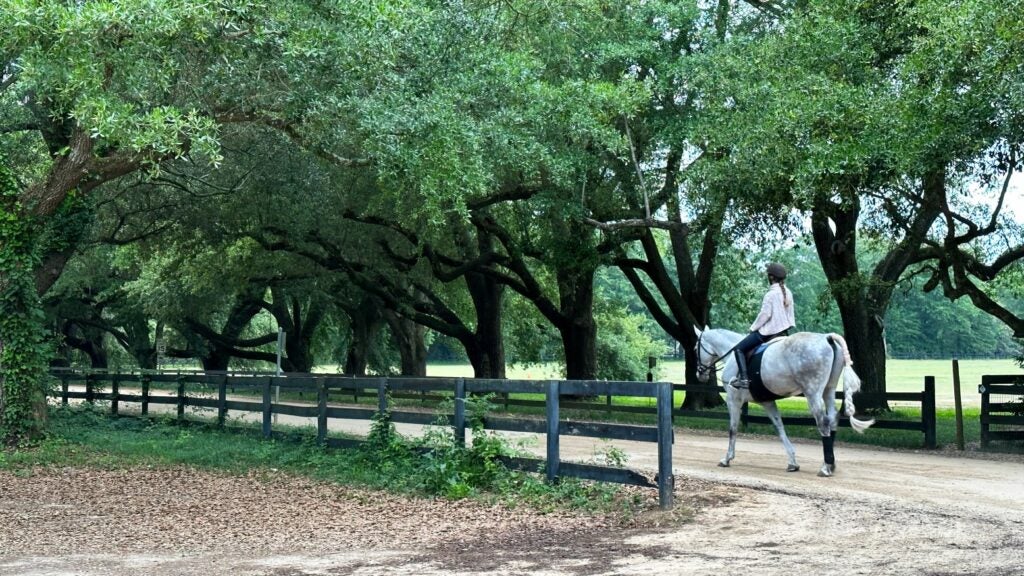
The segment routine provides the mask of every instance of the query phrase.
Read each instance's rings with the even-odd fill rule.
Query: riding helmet
[[[787,273],[785,268],[782,264],[776,263],[770,263],[767,268],[767,275],[771,276],[780,280],[785,280]]]

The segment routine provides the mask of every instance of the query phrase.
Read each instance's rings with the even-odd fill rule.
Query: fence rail
[[[992,440],[1024,440],[1024,375],[984,375],[979,390],[981,401],[980,421],[981,427],[981,445],[986,448]],[[1014,398],[1008,402],[992,402],[992,395],[1005,395]]]
[[[370,420],[377,414],[387,412],[392,422],[425,425],[443,423],[453,427],[457,443],[465,443],[465,429],[471,425],[466,416],[466,402],[472,395],[525,393],[544,394],[545,419],[486,417],[483,424],[487,430],[546,433],[546,459],[506,458],[508,466],[536,471],[543,468],[551,481],[563,476],[638,485],[652,485],[645,477],[629,469],[561,462],[559,438],[566,435],[653,442],[658,444],[658,486],[660,507],[667,510],[673,506],[674,478],[672,472],[672,383],[581,381],[494,380],[454,378],[354,377],[308,374],[273,375],[254,373],[213,372],[201,373],[123,373],[54,368],[51,374],[61,381],[60,397],[63,404],[72,399],[109,401],[111,413],[116,415],[124,402],[140,403],[142,415],[147,415],[151,404],[174,405],[178,419],[184,420],[186,407],[217,409],[217,426],[224,426],[228,411],[261,413],[261,432],[266,439],[280,435],[273,428],[273,414],[317,418],[317,441],[328,446],[351,446],[354,442],[327,437],[329,418]],[[561,420],[562,397],[585,395],[631,396],[654,398],[657,418],[655,426]],[[453,399],[453,414],[400,410],[390,405],[389,399],[404,393],[416,398],[440,392],[436,397]],[[367,395],[370,390],[377,395],[377,409],[332,406],[327,402],[332,391]],[[316,404],[276,401],[274,393],[278,389],[315,396]],[[228,388],[245,390],[260,395],[258,400],[228,399]],[[175,384],[171,395],[153,393],[152,384]],[[141,394],[122,393],[121,388],[124,383],[139,383]],[[188,392],[198,385],[216,391],[216,397]],[[98,384],[110,382],[110,392],[98,390]],[[71,390],[70,385],[84,384],[84,391]]]
[[[873,428],[914,431],[924,433],[923,445],[928,448],[937,448],[936,425],[935,379],[931,376],[925,376],[923,390],[919,392],[858,393],[855,398],[869,398],[875,400],[921,402],[921,420],[914,421],[885,419],[883,415],[876,416]],[[728,414],[721,411],[707,410],[685,410],[679,409],[672,413],[678,416],[695,418],[728,419]],[[710,384],[693,385],[685,384],[674,384],[674,390],[686,392],[701,392],[714,391],[724,393],[723,387]],[[744,404],[741,414],[741,422],[744,427],[750,423],[771,425],[771,421],[767,416],[749,415],[749,404]],[[786,426],[807,426],[816,427],[816,421],[811,417],[784,416],[783,421]],[[839,413],[840,426],[849,427],[849,421],[840,408]]]

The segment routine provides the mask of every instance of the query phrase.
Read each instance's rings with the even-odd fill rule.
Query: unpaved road
[[[1024,571],[1024,457],[876,450],[837,444],[837,475],[826,479],[816,477],[821,451],[819,444],[796,440],[801,472],[785,473],[785,456],[778,440],[741,435],[732,468],[717,468],[727,441],[722,437],[677,429],[673,457],[678,502],[697,511],[691,522],[654,511],[623,527],[598,518],[493,509],[466,502],[420,501],[274,476],[227,478],[190,470],[48,471],[24,478],[0,473],[0,575],[113,575],[232,574],[260,576],[343,575],[541,574],[551,576],[730,574],[765,576],[820,574],[1023,575]],[[561,443],[562,458],[585,461],[607,450],[608,442],[563,436]],[[656,468],[655,444],[615,442],[629,457],[630,467],[653,472]],[[540,453],[545,445],[541,436],[530,449]]]

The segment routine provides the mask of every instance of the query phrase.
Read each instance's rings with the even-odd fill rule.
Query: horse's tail
[[[854,431],[862,433],[868,428],[875,423],[874,419],[868,420],[860,420],[855,417],[856,410],[853,400],[854,394],[860,390],[861,385],[861,381],[855,372],[852,367],[853,363],[845,340],[842,336],[832,333],[828,335],[831,340],[837,344],[843,355],[843,364],[844,398],[845,412]]]

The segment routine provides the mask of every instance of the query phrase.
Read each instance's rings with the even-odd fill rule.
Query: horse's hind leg
[[[775,427],[787,453],[788,460],[787,471],[794,472],[800,469],[795,457],[795,450],[785,431],[781,415],[775,402],[773,401],[761,404]]]
[[[826,412],[830,427],[830,435],[834,438],[838,427],[839,419],[839,415],[836,406],[836,392],[835,388],[830,388],[825,392],[824,397]]]
[[[836,393],[835,388],[831,388],[825,392],[826,415],[829,425],[829,436],[828,441],[823,436],[823,447],[826,465],[830,465],[830,471],[834,473],[835,469],[834,448],[834,442],[836,437],[839,420],[839,415],[836,406]]]
[[[729,442],[726,456],[719,463],[719,467],[729,467],[731,461],[735,456],[735,443],[738,432],[739,422],[743,399],[740,397],[741,391],[734,389],[727,385],[726,401],[729,414]]]
[[[832,434],[832,427],[831,420],[822,398],[809,395],[807,398],[811,413],[814,418],[822,440],[824,456],[824,463],[819,471],[818,475],[824,477],[828,477],[832,476],[835,470],[834,447],[834,437]]]

